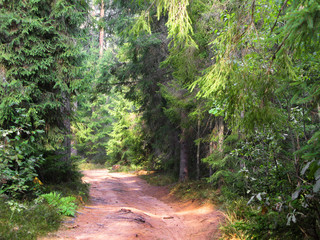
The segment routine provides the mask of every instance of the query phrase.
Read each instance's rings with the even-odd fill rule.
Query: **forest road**
[[[148,185],[145,181],[134,175],[122,173],[111,173],[106,170],[88,170],[84,172],[84,181],[91,184],[90,191],[91,203],[79,210],[76,218],[72,221],[66,222],[62,228],[57,232],[48,237],[40,239],[47,240],[60,239],[103,240],[129,240],[133,239],[148,240],[213,240],[219,238],[219,223],[223,217],[222,213],[214,209],[214,207],[209,205],[200,205],[190,202],[182,202],[170,197],[167,188]]]

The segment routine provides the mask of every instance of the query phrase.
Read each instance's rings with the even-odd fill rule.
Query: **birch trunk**
[[[99,49],[99,54],[100,58],[102,57],[104,49],[104,27],[100,26],[99,43],[100,51]],[[103,19],[105,15],[105,11],[104,0],[101,0],[100,16],[100,20],[102,20]]]

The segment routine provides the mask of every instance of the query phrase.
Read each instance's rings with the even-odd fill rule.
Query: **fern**
[[[52,192],[47,194],[42,194],[40,197],[46,200],[48,204],[58,209],[58,210],[61,215],[70,216],[74,216],[76,212],[77,206],[76,202],[76,198],[72,196],[65,197],[61,197],[61,194],[56,192]]]

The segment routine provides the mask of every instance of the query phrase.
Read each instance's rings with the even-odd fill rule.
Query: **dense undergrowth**
[[[58,229],[64,216],[74,216],[79,201],[77,201],[75,197],[62,197],[58,194],[54,198],[53,193],[48,194],[44,194],[32,201],[25,201],[9,200],[3,197],[0,197],[0,240],[6,240],[27,239],[25,240],[37,239],[37,237],[45,235],[50,232],[54,231]]]
[[[39,236],[44,235],[48,232],[52,231],[57,230],[60,225],[61,217],[56,208],[46,203],[32,202],[20,202],[11,200],[7,201],[3,199],[0,199],[0,240],[29,239],[35,239]]]
[[[59,192],[51,192],[41,195],[32,201],[28,200],[12,200],[5,196],[0,196],[0,240],[6,240],[27,239],[25,240],[37,239],[37,237],[45,235],[50,232],[54,231],[58,229],[63,219],[68,216],[73,217],[76,215],[76,211],[79,205],[84,203],[85,198],[83,194],[74,195],[75,191],[72,191],[73,195],[69,195],[71,191],[68,187],[59,186],[60,192],[69,192],[68,196]]]
[[[295,240],[308,239],[313,239],[302,235],[300,229],[296,225],[290,224],[287,214],[271,208],[267,205],[263,206],[259,203],[251,203],[250,197],[244,197],[234,193],[232,187],[225,186],[220,188],[215,187],[214,185],[205,180],[197,181],[177,182],[177,178],[169,174],[163,173],[152,173],[150,174],[142,175],[141,178],[145,179],[149,184],[161,186],[167,185],[170,189],[170,193],[182,200],[186,200],[197,201],[201,203],[211,203],[216,205],[224,214],[224,219],[221,224],[220,228],[221,232],[221,240],[237,240],[254,239],[258,240],[263,239],[272,239],[276,240],[289,239]]]
[[[69,181],[61,181],[59,182],[49,181],[55,177],[55,181],[64,177],[59,175],[55,172],[46,171],[46,178],[43,178],[44,183],[37,177],[34,178],[33,186],[34,186],[33,190],[25,193],[21,192],[18,196],[16,193],[14,199],[10,191],[1,191],[3,192],[0,196],[0,240],[33,239],[37,239],[37,237],[45,235],[50,232],[57,230],[65,217],[75,217],[78,206],[88,201],[89,191],[88,184],[83,183],[81,180],[81,173],[75,168],[69,168]]]

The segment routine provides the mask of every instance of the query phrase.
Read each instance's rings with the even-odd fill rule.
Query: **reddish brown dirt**
[[[60,239],[103,240],[129,240],[133,239],[148,240],[211,240],[218,239],[219,235],[219,222],[222,218],[222,213],[214,209],[213,206],[205,205],[200,206],[191,202],[180,202],[169,196],[168,191],[165,187],[150,186],[145,181],[134,175],[121,173],[110,173],[106,170],[89,170],[84,172],[84,181],[91,184],[90,190],[91,204],[82,208],[75,219],[66,222],[60,230],[49,237],[43,238],[47,240]]]

